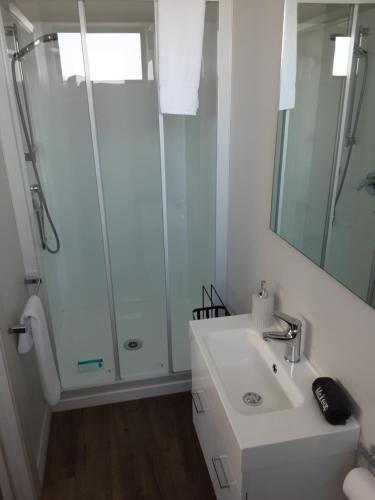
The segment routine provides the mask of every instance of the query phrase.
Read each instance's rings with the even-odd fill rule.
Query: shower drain
[[[142,347],[143,343],[142,340],[138,339],[128,339],[130,340],[125,341],[123,345],[124,349],[126,350],[133,351],[138,350]]]
[[[263,399],[261,395],[255,392],[248,392],[244,394],[243,399],[244,403],[249,406],[258,406],[262,404],[263,403]]]

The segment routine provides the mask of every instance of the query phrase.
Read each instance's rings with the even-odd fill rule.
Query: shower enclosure
[[[28,33],[3,10],[10,69],[12,56],[15,62],[16,78],[24,112],[29,112],[35,159],[46,204],[38,204],[34,192],[30,213],[44,282],[60,375],[64,389],[160,376],[190,369],[188,327],[192,309],[200,305],[202,284],[223,282],[215,246],[222,221],[216,217],[216,206],[222,204],[216,189],[220,181],[217,166],[218,93],[217,41],[219,2],[207,2],[206,9],[202,71],[197,116],[160,115],[158,109],[154,53],[154,3],[150,1],[67,1],[61,2],[15,2],[34,26],[34,33]],[[38,185],[24,133],[23,137],[27,171],[26,188]],[[53,225],[46,220],[46,205],[49,209],[61,245],[57,254],[43,251],[43,233],[46,242],[56,242]],[[47,34],[56,37],[38,45],[21,57],[13,56],[20,48]]]
[[[373,93],[375,72],[375,4],[323,3],[299,2],[298,7],[298,40],[296,104],[294,109],[279,113],[279,119],[273,196],[272,228],[295,247],[374,307],[375,268],[374,195],[375,175],[373,171],[375,154],[373,135],[375,108]]]

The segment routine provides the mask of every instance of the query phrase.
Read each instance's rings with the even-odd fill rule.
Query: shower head
[[[15,60],[19,60],[23,58],[24,56],[30,52],[41,43],[45,43],[55,41],[59,38],[58,37],[57,33],[50,33],[41,36],[22,48],[12,56]]]
[[[353,53],[354,57],[358,58],[367,57],[368,53],[366,50],[361,47],[358,43],[354,43],[354,51]],[[343,37],[347,37],[347,35],[344,35],[340,33],[334,33],[330,35],[330,40],[332,41],[336,41],[336,38]]]

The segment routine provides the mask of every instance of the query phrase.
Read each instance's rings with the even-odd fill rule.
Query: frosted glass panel
[[[192,309],[201,306],[201,285],[215,283],[216,187],[216,143],[217,121],[217,5],[208,3],[206,9],[202,71],[199,96],[199,110],[197,116],[187,117],[164,115],[166,163],[169,254],[171,293],[172,351],[174,371],[190,370],[188,322],[192,317]]]
[[[73,78],[64,79],[61,70],[61,60],[58,42],[40,45],[24,58],[23,64],[29,99],[39,167],[47,200],[61,240],[61,250],[55,256],[43,251],[41,255],[49,302],[60,373],[64,388],[69,388],[114,381],[114,365],[100,218],[85,84]],[[40,35],[53,32],[79,32],[77,3],[66,1],[63,13],[55,9],[45,13],[36,8],[31,1],[22,9],[36,26],[33,35],[26,34],[20,29],[20,46],[24,45]],[[28,162],[29,184],[35,182],[30,164]],[[54,242],[47,226],[48,241]],[[49,22],[40,22],[47,17]]]
[[[123,81],[93,81],[93,90],[98,132],[98,137],[107,217],[116,310],[116,316],[120,356],[121,376],[128,379],[168,373],[164,261],[158,114],[156,86],[147,70],[152,62],[153,52],[152,46],[154,23],[153,2],[124,2],[113,7],[86,2],[88,40],[94,35],[103,39],[114,34],[122,33],[140,40],[142,59],[142,79],[136,79],[134,74]],[[107,70],[111,73],[115,67],[130,63],[127,54],[124,50],[119,56],[109,61]],[[132,64],[140,57],[139,47],[134,43],[131,58]],[[89,43],[90,72],[95,56]],[[105,22],[97,21],[105,18]]]

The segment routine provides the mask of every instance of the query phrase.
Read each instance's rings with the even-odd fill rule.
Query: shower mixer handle
[[[35,212],[36,216],[41,245],[44,251],[46,247],[46,243],[47,241],[45,232],[44,211],[42,200],[40,194],[40,189],[38,184],[31,184],[30,188],[32,199],[33,208]]]
[[[350,134],[349,133],[346,137],[346,147],[350,147],[355,145],[357,141],[356,137]]]
[[[364,188],[366,188],[366,191],[371,195],[375,195],[375,171],[369,172],[365,179],[362,180],[359,184],[357,188],[357,192],[363,189]]]
[[[36,161],[36,157],[37,149],[35,145],[33,144],[32,143],[31,151],[25,152],[24,157],[25,157],[25,161],[31,162]],[[33,185],[36,186],[38,185]]]
[[[42,210],[42,205],[40,197],[39,188],[38,184],[32,184],[31,186],[30,184],[30,189],[33,207],[35,211],[40,210]]]

